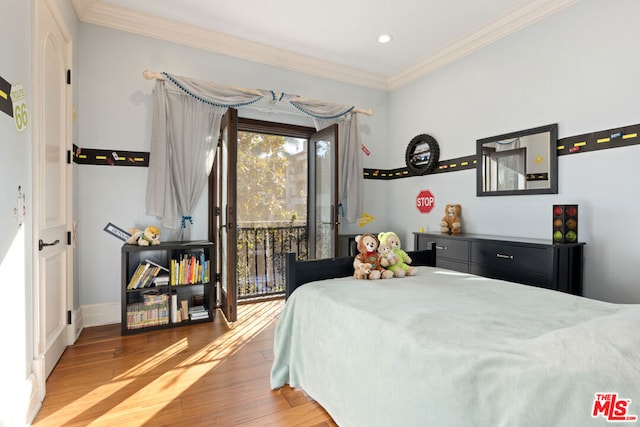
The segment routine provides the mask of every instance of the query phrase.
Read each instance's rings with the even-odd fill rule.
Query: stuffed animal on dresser
[[[385,279],[393,277],[393,272],[386,270],[384,267],[388,266],[388,261],[378,253],[379,242],[376,236],[372,234],[363,234],[355,237],[359,253],[356,256],[354,260],[354,277],[358,279],[369,279],[373,280],[382,278]],[[362,274],[367,268],[371,269],[368,274]]]
[[[456,235],[461,233],[461,222],[460,218],[461,210],[461,204],[447,204],[445,207],[445,215],[441,222],[441,232],[443,233]]]
[[[381,232],[378,236],[381,245],[387,245],[391,248],[391,252],[394,254],[396,261],[388,266],[387,270],[392,272],[394,277],[401,277],[415,275],[417,271],[416,267],[410,266],[412,260],[406,252],[402,250],[400,238],[393,232]]]

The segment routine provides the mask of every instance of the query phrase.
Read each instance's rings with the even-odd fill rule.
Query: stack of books
[[[131,304],[127,304],[127,329],[136,329],[148,327],[168,324],[169,320],[168,294],[160,294],[153,292],[148,292],[143,297],[143,301]]]
[[[153,282],[155,286],[164,286],[169,285],[170,277],[168,274],[162,274],[155,277],[154,276]]]
[[[189,309],[189,316],[190,320],[208,319],[209,315],[208,310],[202,305],[198,305],[200,306],[194,306],[190,308]]]

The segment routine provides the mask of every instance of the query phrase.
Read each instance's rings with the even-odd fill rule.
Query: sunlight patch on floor
[[[116,417],[121,419],[123,411],[135,417],[137,423],[142,424],[150,420],[175,399],[179,398],[181,394],[230,356],[235,353],[274,321],[280,314],[285,301],[276,300],[257,304],[250,304],[238,307],[238,321],[230,325],[229,329],[211,342],[182,360],[179,355],[189,350],[189,343],[187,338],[182,339],[132,368],[117,377],[115,382],[97,388],[91,393],[82,397],[86,408],[86,400],[105,400],[129,387],[138,387],[135,382],[141,382],[145,384],[123,397],[113,399],[119,402],[108,411],[96,416],[95,423],[113,422]],[[146,384],[144,376],[153,370],[158,368],[166,370],[164,374]],[[65,408],[66,420],[71,420],[79,414]],[[156,390],[163,390],[160,405]],[[141,402],[149,402],[149,406],[141,407]]]

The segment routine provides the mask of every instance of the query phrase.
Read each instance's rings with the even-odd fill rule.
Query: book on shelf
[[[159,268],[160,270],[165,272],[168,273],[169,271],[169,269],[149,259],[145,259],[145,263],[146,262],[154,266]]]
[[[130,304],[127,304],[127,329],[137,329],[168,324],[169,322],[169,312],[168,295],[158,293],[151,291],[143,295],[143,301]]]
[[[209,316],[208,312],[204,312],[202,313],[194,314],[190,314],[190,320],[195,320],[208,319],[209,317]]]
[[[187,285],[199,283],[209,283],[209,275],[210,261],[206,260],[203,252],[198,256],[191,254],[183,254],[180,258],[171,260],[170,268],[171,284],[172,286],[183,285]]]
[[[169,269],[150,260],[147,259],[143,262],[139,263],[127,286],[128,290],[146,288],[155,285],[168,284],[168,274],[165,274],[158,276],[161,272],[169,272]],[[165,277],[166,275],[167,279],[162,279],[156,280],[157,277]]]
[[[167,303],[168,299],[168,294],[159,292],[154,290],[149,290],[144,292],[142,296],[143,298],[143,302],[147,305],[152,304]]]
[[[170,276],[167,274],[158,274],[157,276],[153,278],[153,283],[155,286],[159,286],[168,285],[170,280]]]
[[[134,272],[127,286],[127,289],[135,289],[137,286],[142,276],[146,271],[149,268],[149,264],[145,263],[140,263]]]
[[[204,319],[209,317],[209,315],[208,311],[204,306],[200,305],[201,306],[194,306],[189,309],[189,318],[192,320]]]

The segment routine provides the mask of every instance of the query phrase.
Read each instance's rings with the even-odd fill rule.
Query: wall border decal
[[[148,167],[149,163],[149,152],[128,151],[103,149],[95,149],[79,148],[74,143],[72,155],[74,163],[86,165],[128,166]]]
[[[557,144],[558,156],[579,154],[580,153],[640,144],[640,124],[636,124],[617,128],[599,131],[575,136],[566,137],[559,139]],[[436,170],[430,173],[433,174],[458,171],[476,168],[477,160],[475,155],[469,155],[452,159],[440,161]],[[387,170],[379,169],[370,169],[364,168],[363,173],[365,179],[379,179],[386,180],[419,176],[426,176],[413,174],[405,167]]]
[[[640,144],[640,124],[626,126],[558,139],[558,156],[571,155],[587,152]],[[128,166],[148,167],[150,152],[80,148],[74,144],[72,156],[74,163],[88,165]],[[436,169],[431,174],[454,172],[476,168],[477,160],[475,154],[461,157],[439,161]],[[363,179],[376,179],[387,180],[426,175],[414,174],[406,167],[391,169],[379,169],[363,168]]]

